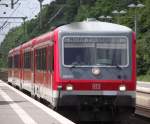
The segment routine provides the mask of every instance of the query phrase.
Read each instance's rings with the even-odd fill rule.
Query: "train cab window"
[[[63,42],[64,50],[64,54],[63,63],[65,66],[72,67],[72,65],[81,66],[95,66],[93,65],[102,66],[118,66],[116,65],[123,66],[127,66],[128,64],[129,57],[128,52],[128,41],[126,37],[88,37],[84,36],[86,37],[65,37]],[[77,64],[77,60],[81,62],[80,63],[78,62]]]
[[[127,43],[128,43],[126,38],[104,38],[102,42],[97,43],[96,47],[97,51],[96,50],[96,55],[97,59],[96,57],[97,62],[95,63],[101,63],[103,64],[115,66],[116,65],[122,66],[122,65],[124,66],[128,64],[128,47]]]
[[[24,68],[28,69],[31,68],[31,52],[28,52],[24,53]]]
[[[43,49],[37,49],[36,52],[36,69],[39,70],[46,70],[46,48],[41,48]]]

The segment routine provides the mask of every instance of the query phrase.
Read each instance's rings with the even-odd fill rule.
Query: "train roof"
[[[42,42],[51,40],[53,35],[53,32],[48,32],[46,33],[41,35],[35,38],[35,42],[36,40],[35,44],[41,43]]]
[[[11,49],[9,52],[9,54],[12,54],[14,50],[15,49]]]
[[[95,21],[89,21],[77,22],[65,25],[58,27],[59,30],[66,32],[113,32],[111,33],[116,32],[122,32],[126,33],[131,32],[133,31],[129,28],[125,26],[117,24],[105,22],[97,21],[97,20]]]
[[[24,49],[28,47],[31,47],[33,43],[33,40],[35,39],[33,39],[29,41],[24,43],[23,45],[22,43],[22,48]]]
[[[106,33],[104,32],[111,33],[128,33],[133,31],[129,28],[125,26],[117,24],[105,22],[97,21],[97,20],[95,21],[89,21],[77,22],[64,25],[57,28],[59,31],[66,32],[82,32],[86,33],[91,32]],[[53,32],[49,32],[34,38],[27,42],[23,44],[22,45],[12,49],[12,50],[9,51],[9,54],[11,54],[20,50],[21,48],[26,49],[26,48],[31,46],[34,45],[38,44],[44,41],[46,41],[52,39],[53,35],[54,32],[52,31]]]
[[[27,42],[26,42],[21,45],[14,48],[9,51],[9,55],[10,54],[17,52],[21,49],[25,49],[29,47],[31,47],[42,42],[47,41],[51,39],[52,39],[53,33],[54,32],[50,32],[46,33],[42,35],[36,37]]]

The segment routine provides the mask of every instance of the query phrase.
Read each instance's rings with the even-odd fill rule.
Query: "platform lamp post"
[[[40,4],[40,16],[39,14],[40,18],[39,16],[40,20],[39,21],[40,25],[40,29],[42,29],[42,2],[45,0],[38,0]]]
[[[132,4],[128,5],[128,7],[134,9],[134,30],[137,36],[137,10],[138,8],[142,8],[146,5],[144,5],[140,3],[140,4],[135,5],[137,4]]]
[[[103,16],[99,16],[98,18],[103,21],[108,21],[106,20],[111,21],[112,17],[111,16],[107,16],[101,15]]]
[[[27,30],[27,29],[26,25],[27,27],[26,22],[27,17],[22,17],[24,28],[24,35],[27,40],[28,35]]]
[[[119,10],[116,10],[112,11],[112,15],[113,14],[117,16],[117,23],[119,24],[120,19],[120,15],[122,15],[128,13],[124,10],[118,11]]]

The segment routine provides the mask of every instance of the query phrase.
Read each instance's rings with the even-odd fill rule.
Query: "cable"
[[[14,5],[18,3],[19,1],[20,0],[15,0],[17,1],[13,3]]]
[[[10,21],[9,23],[7,22],[4,26],[3,28],[5,28],[10,25]]]
[[[9,16],[10,18],[12,16],[19,7],[21,4],[20,2],[18,5],[14,10]]]
[[[11,17],[19,7],[21,4],[20,2],[17,7],[16,6],[15,10],[8,16]],[[4,23],[0,28],[0,29],[4,29],[4,27],[8,21],[8,18]]]
[[[61,12],[64,7],[64,6],[60,8],[53,17],[52,16],[48,22],[49,23],[50,23],[54,20],[52,19],[55,19],[60,12]]]
[[[7,22],[6,20],[0,28],[0,30],[3,30],[4,26],[8,23]]]

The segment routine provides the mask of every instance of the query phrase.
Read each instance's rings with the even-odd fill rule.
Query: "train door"
[[[34,77],[35,73],[35,50],[33,47],[31,50],[31,96],[33,96],[34,98],[35,94],[35,84],[34,86],[35,80],[35,75]]]
[[[9,54],[8,59],[8,82],[11,82],[12,72],[12,58]]]
[[[47,73],[48,77],[48,87],[49,91],[48,96],[49,96],[49,100],[52,104],[53,94],[53,87],[52,89],[53,85],[53,45],[49,45],[48,47],[47,54],[48,52],[47,56],[47,60],[48,74]]]
[[[20,51],[20,84],[19,88],[22,89],[23,76],[23,60],[22,51]]]
[[[34,73],[34,80],[35,94],[38,95],[36,96],[40,98],[40,97],[44,98],[45,97],[46,81],[46,73],[47,75],[46,70],[46,47],[39,47],[41,48],[36,48],[35,51],[35,64],[34,68],[35,66]]]
[[[19,65],[18,70],[19,74],[18,79],[19,77],[19,84],[18,85],[20,89],[21,83],[21,75],[22,77],[21,71],[22,73],[21,64],[21,52],[20,50],[19,57]]]
[[[12,83],[13,77],[13,56],[10,54],[8,57],[8,82]]]
[[[11,82],[13,83],[14,77],[14,55],[12,55],[12,78]]]
[[[36,48],[34,50],[34,73],[33,77],[34,75],[33,81],[34,79],[34,95],[39,96],[37,97],[41,97],[38,95],[40,94],[39,87],[40,83],[38,83],[42,81],[40,81],[41,77],[41,73],[40,75],[41,69],[40,65],[41,66],[40,62],[41,64],[41,54],[40,49]]]
[[[20,56],[19,52],[16,52],[14,58],[14,81],[13,81],[16,86],[20,86]]]
[[[42,98],[47,99],[47,98],[48,84],[47,86],[48,82],[47,69],[47,58],[46,60],[47,56],[47,46],[45,46],[45,47],[41,49],[42,55],[41,56],[42,60],[41,65],[42,63],[42,67],[41,68],[43,77],[42,78],[42,86],[41,84],[42,87],[40,89]]]

